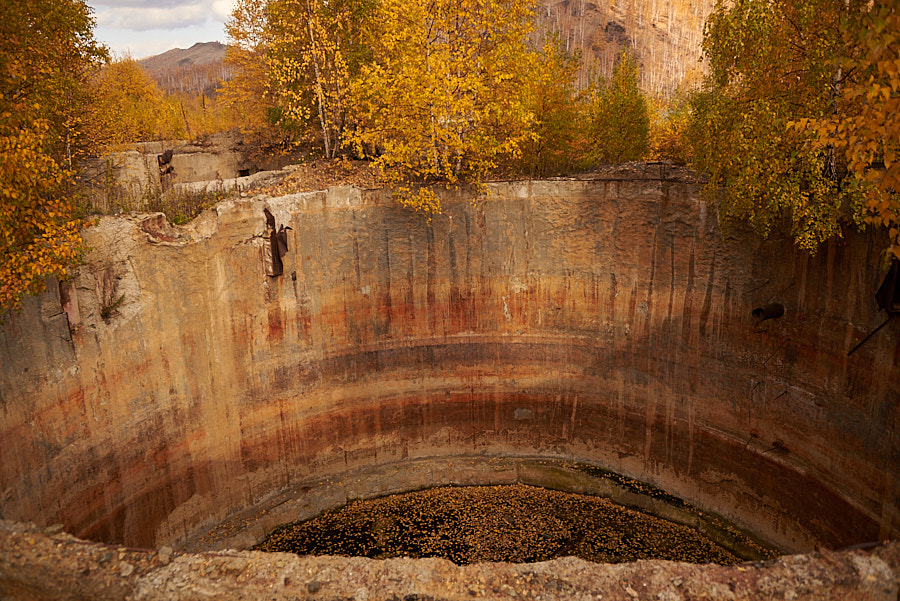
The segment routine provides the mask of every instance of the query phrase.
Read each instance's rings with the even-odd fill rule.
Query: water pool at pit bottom
[[[750,559],[774,558],[779,554],[732,527],[724,526],[732,540],[727,549],[696,529],[614,503],[603,497],[572,493],[521,484],[487,486],[441,487],[352,502],[308,520],[276,527],[254,550],[312,555],[362,556],[376,559],[441,557],[460,565],[482,562],[530,563],[573,555],[592,562],[617,563],[649,558],[700,563],[735,564]]]

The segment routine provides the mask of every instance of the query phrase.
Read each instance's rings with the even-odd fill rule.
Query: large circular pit
[[[885,276],[878,237],[851,232],[809,257],[785,242],[733,231],[724,240],[690,173],[654,165],[614,170],[591,179],[491,184],[477,201],[466,190],[444,195],[445,212],[429,222],[398,208],[383,191],[334,188],[326,192],[227,201],[183,228],[169,226],[161,216],[107,217],[85,232],[92,251],[76,277],[33,300],[0,327],[0,508],[7,548],[18,548],[33,530],[59,524],[70,534],[102,544],[203,553],[253,547],[277,524],[307,518],[352,500],[445,485],[529,484],[576,492],[598,484],[570,465],[582,465],[660,489],[787,552],[835,549],[893,538],[900,527],[900,408],[900,327],[895,319],[848,357],[849,352],[883,321],[873,296]],[[289,229],[282,274],[274,276],[264,208]],[[611,480],[604,494],[637,503],[634,491]],[[784,313],[762,320],[765,306],[780,306]]]

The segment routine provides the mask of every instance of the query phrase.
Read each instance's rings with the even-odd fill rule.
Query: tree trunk
[[[837,114],[837,103],[840,92],[843,74],[841,65],[839,63],[834,76],[830,94],[830,112],[834,118]],[[829,179],[837,182],[838,178],[835,147],[831,144],[828,144],[826,152],[826,174]],[[850,7],[850,0],[844,0],[844,6],[845,12],[849,13]]]
[[[313,9],[308,1],[309,20],[307,22],[307,26],[310,42],[310,48],[315,77],[315,83],[320,124],[323,134],[323,138],[326,158],[333,158],[333,151],[330,138],[330,131],[327,123],[324,92],[322,85],[322,79],[317,48],[313,31]]]

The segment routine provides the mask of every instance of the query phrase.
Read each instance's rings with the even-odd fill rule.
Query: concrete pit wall
[[[476,204],[466,192],[445,195],[445,211],[429,224],[392,203],[383,192],[352,189],[225,202],[185,227],[171,228],[160,216],[106,217],[85,233],[92,251],[76,279],[28,302],[21,313],[7,317],[0,336],[0,518],[46,526],[58,523],[77,537],[141,547],[212,548],[246,545],[260,539],[268,526],[353,496],[455,482],[515,481],[518,469],[492,468],[492,458],[587,462],[647,482],[728,519],[789,551],[840,547],[896,536],[898,528],[900,324],[890,323],[849,358],[846,353],[883,319],[872,298],[882,279],[879,238],[849,232],[811,258],[785,242],[736,233],[724,240],[690,173],[660,173],[653,168],[616,171],[589,181],[543,181],[493,184]],[[263,244],[265,206],[289,229],[284,277],[266,277]],[[757,323],[752,310],[773,300],[784,304],[785,316]]]
[[[247,179],[261,169],[249,158],[240,138],[233,134],[221,134],[203,142],[191,143],[181,140],[133,144],[129,149],[86,161],[81,167],[81,180],[92,207],[105,213],[147,210],[148,202],[166,193],[175,195],[228,190],[235,187],[243,188],[251,186],[257,178]],[[159,160],[166,152],[171,153],[168,163],[161,166]]]

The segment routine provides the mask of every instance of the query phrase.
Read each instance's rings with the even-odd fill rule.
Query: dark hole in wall
[[[894,259],[889,271],[875,295],[878,306],[892,315],[900,312],[900,261]]]
[[[778,318],[783,316],[785,311],[784,305],[780,303],[770,303],[760,307],[753,309],[752,314],[755,318],[761,322],[770,319]]]

